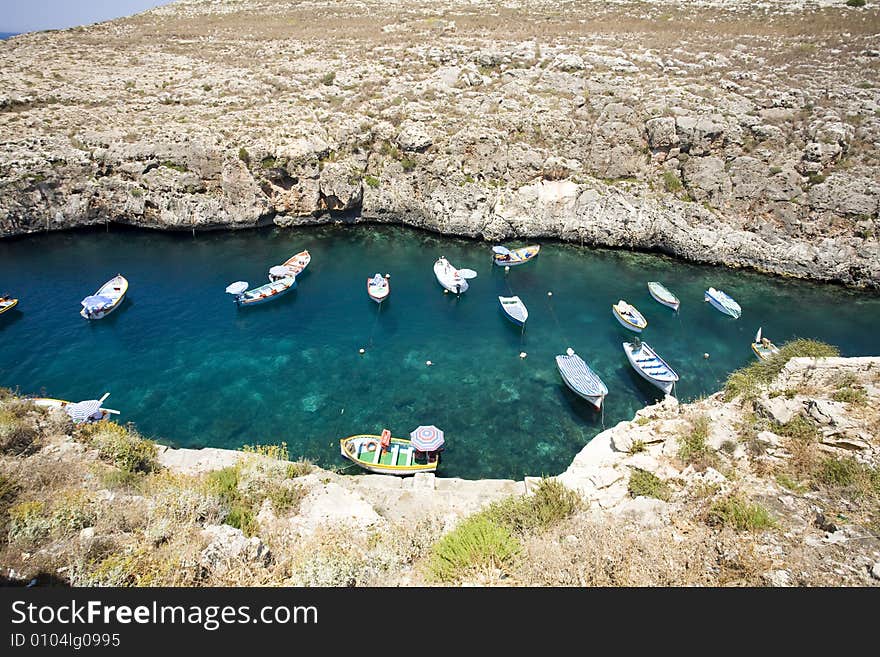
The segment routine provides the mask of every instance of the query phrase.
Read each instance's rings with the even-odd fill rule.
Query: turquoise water
[[[844,355],[880,354],[880,296],[732,270],[686,264],[665,257],[546,243],[538,259],[505,273],[490,263],[490,245],[394,227],[329,226],[294,230],[271,229],[186,235],[116,228],[40,235],[0,242],[0,289],[20,298],[19,309],[0,316],[0,385],[76,401],[112,392],[107,403],[145,434],[179,446],[239,447],[243,444],[287,441],[293,457],[306,456],[329,468],[346,465],[338,453],[338,437],[390,427],[396,436],[406,437],[418,424],[435,424],[446,432],[448,447],[440,467],[445,476],[508,477],[558,473],[598,431],[626,418],[661,394],[631,370],[620,345],[632,336],[613,319],[610,305],[622,297],[639,308],[650,322],[643,336],[680,374],[679,397],[686,400],[714,392],[731,370],[752,362],[751,341],[759,325],[777,344],[800,335],[837,344]],[[314,256],[295,291],[262,306],[238,309],[223,289],[234,280],[265,283],[267,269],[306,247]],[[603,418],[562,384],[553,358],[571,345],[598,372],[610,389]],[[125,304],[104,320],[88,322],[79,317],[79,302],[119,271],[131,281]],[[443,294],[431,269],[439,254],[480,274],[461,298]],[[496,296],[511,291],[521,296],[531,313],[524,333],[502,316]],[[703,302],[703,290],[711,285],[729,292],[744,307],[741,320],[730,319]],[[366,296],[366,278],[376,272],[391,273],[392,294],[381,309]],[[683,302],[678,315],[651,300],[644,283],[661,279]]]

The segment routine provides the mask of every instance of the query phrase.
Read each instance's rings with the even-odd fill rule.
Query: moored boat
[[[226,292],[233,295],[235,302],[241,306],[257,305],[277,298],[283,295],[292,289],[296,289],[296,279],[293,277],[286,277],[264,285],[248,290],[248,283],[244,281],[240,281],[232,284],[226,288]]]
[[[100,400],[89,400],[75,403],[64,400],[49,398],[29,398],[28,401],[41,408],[58,409],[64,410],[75,423],[89,423],[109,419],[112,414],[120,414],[120,411],[104,408],[102,405],[110,393],[105,393]]]
[[[476,277],[478,273],[469,269],[456,269],[446,258],[441,256],[434,264],[434,273],[439,283],[448,291],[457,294],[463,293],[469,288],[468,280]]]
[[[303,250],[290,258],[280,265],[274,266],[269,270],[268,276],[270,281],[275,281],[284,278],[297,276],[304,271],[312,259],[308,250]]]
[[[375,302],[380,303],[386,299],[390,293],[390,275],[387,274],[383,277],[380,273],[376,273],[373,277],[367,279],[367,288],[368,296]]]
[[[652,281],[647,284],[650,295],[658,302],[677,311],[680,305],[680,300],[660,282]]]
[[[597,374],[569,347],[564,355],[559,355],[555,357],[558,370],[566,386],[579,396],[593,404],[599,410],[608,392],[608,388]]]
[[[755,339],[751,346],[752,350],[758,359],[764,361],[768,360],[779,353],[779,348],[768,339],[763,337],[762,336],[762,330],[760,327],[756,334]]]
[[[612,305],[613,314],[620,324],[626,328],[640,334],[643,329],[647,327],[647,321],[641,313],[633,306],[623,300],[619,300],[617,304]]]
[[[13,298],[6,296],[0,296],[0,314],[11,310],[17,306],[19,300],[17,298]]]
[[[340,450],[343,457],[367,470],[378,474],[401,475],[414,474],[418,472],[434,472],[438,467],[439,459],[422,463],[416,462],[415,458],[417,451],[410,440],[390,437],[390,433],[385,436],[366,434],[360,434],[347,437],[340,440]]]
[[[118,308],[124,299],[129,286],[128,281],[121,275],[117,274],[100,288],[94,295],[85,298],[81,303],[83,307],[80,313],[82,317],[90,320],[103,318]]]
[[[541,247],[538,245],[531,245],[514,249],[509,249],[503,246],[493,246],[493,261],[496,266],[515,266],[523,264],[535,258],[539,253]]]
[[[708,302],[719,311],[736,319],[741,316],[741,307],[735,300],[723,291],[711,287],[704,293],[704,300]]]
[[[638,374],[667,394],[671,394],[675,383],[679,380],[679,375],[647,344],[638,340],[633,343],[623,342],[623,348],[630,363]]]
[[[525,305],[518,296],[507,297],[499,296],[498,298],[501,308],[507,317],[511,321],[519,326],[523,326],[528,318],[528,311]]]

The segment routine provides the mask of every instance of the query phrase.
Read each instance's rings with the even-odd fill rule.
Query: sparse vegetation
[[[732,494],[712,504],[707,515],[707,523],[711,525],[728,526],[741,531],[758,531],[773,528],[775,524],[768,511],[762,506],[736,494]]]
[[[682,188],[682,183],[677,173],[673,171],[668,170],[663,172],[663,180],[666,191],[672,193],[678,193]]]
[[[371,175],[364,176],[364,183],[368,186],[374,189],[378,188],[380,185],[380,179],[376,177]]]
[[[666,501],[670,499],[671,495],[671,490],[668,483],[660,479],[652,473],[639,468],[633,468],[630,477],[628,485],[628,492],[633,497],[643,496],[650,497]]]
[[[432,549],[428,565],[428,576],[435,581],[453,583],[482,570],[503,568],[511,563],[513,559],[521,550],[521,545],[511,534],[507,528],[498,524],[482,514],[461,521],[458,527],[441,538]]]
[[[691,420],[691,429],[679,437],[679,449],[678,456],[684,463],[693,465],[698,469],[702,469],[715,463],[714,451],[706,443],[709,433],[709,418],[704,415],[699,415]]]
[[[336,77],[336,73],[331,71],[325,74],[321,77],[321,84],[328,86],[332,85],[334,82]]]
[[[106,420],[96,423],[82,426],[77,431],[76,435],[77,439],[97,449],[101,457],[122,470],[131,473],[149,473],[157,468],[157,448],[154,442],[143,438],[131,427],[124,427]]]
[[[765,361],[758,361],[732,373],[728,378],[725,385],[724,394],[725,400],[729,401],[740,396],[746,400],[754,398],[761,387],[768,385],[775,379],[789,360],[796,357],[830,357],[839,355],[837,348],[818,341],[803,339],[798,339],[785,344],[780,347],[780,353]]]

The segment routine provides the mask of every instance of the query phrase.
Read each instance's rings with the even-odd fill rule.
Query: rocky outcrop
[[[720,41],[710,27],[719,9],[711,3],[638,3],[639,26],[623,31],[609,26],[632,19],[631,3],[581,3],[566,10],[578,31],[539,18],[553,7],[511,3],[495,32],[482,30],[482,3],[446,1],[458,17],[452,27],[423,6],[405,1],[406,11],[371,0],[344,9],[328,2],[270,8],[258,0],[187,0],[131,18],[73,30],[24,35],[0,43],[5,75],[0,100],[0,236],[111,222],[174,230],[302,225],[334,220],[341,211],[353,220],[391,222],[486,239],[551,238],[615,247],[657,250],[687,259],[880,288],[880,187],[875,149],[880,142],[879,87],[870,57],[872,7],[856,12],[833,5],[820,12],[798,3],[776,3],[760,10],[745,2],[725,2],[723,11],[736,18],[737,38]],[[342,22],[343,14],[370,17],[342,43],[313,38],[310,25]],[[230,28],[205,37],[198,16]],[[834,14],[835,31],[826,31],[826,13]],[[770,54],[788,52],[783,67]],[[686,30],[686,43],[669,30]]]

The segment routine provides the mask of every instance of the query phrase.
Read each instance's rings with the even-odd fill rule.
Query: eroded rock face
[[[880,84],[870,83],[871,36],[854,12],[828,7],[849,38],[834,48],[811,32],[812,9],[775,6],[773,24],[747,2],[724,3],[744,28],[742,38],[722,44],[708,26],[717,9],[688,3],[688,43],[667,39],[659,5],[639,6],[645,24],[632,36],[603,26],[631,16],[632,6],[589,2],[566,8],[576,32],[541,19],[553,9],[510,3],[496,32],[484,32],[482,3],[445,0],[461,19],[438,22],[427,7],[404,0],[406,11],[371,0],[346,8],[326,2],[271,7],[258,0],[194,0],[167,5],[142,15],[81,29],[25,35],[0,43],[4,85],[0,98],[0,236],[114,221],[175,231],[249,227],[270,223],[289,226],[327,221],[336,212],[487,239],[549,237],[617,247],[655,249],[692,259],[880,288],[880,190],[876,149],[880,139]],[[344,44],[313,40],[307,26],[363,16],[382,29],[353,31]],[[198,18],[208,16],[223,29],[204,41]],[[794,53],[782,68],[768,56],[770,51]],[[790,75],[799,66],[810,74]]]

